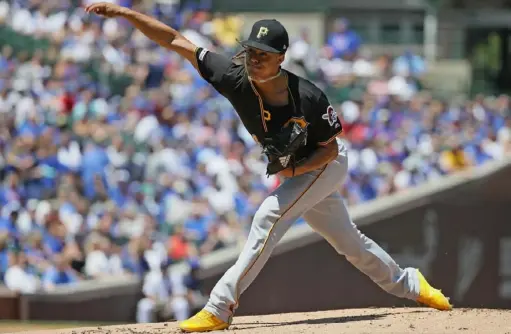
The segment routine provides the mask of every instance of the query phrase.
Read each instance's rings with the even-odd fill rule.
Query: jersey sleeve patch
[[[333,106],[329,105],[327,108],[326,112],[322,115],[322,119],[326,120],[328,122],[331,127],[335,127],[335,129],[336,129],[340,127],[338,116]]]

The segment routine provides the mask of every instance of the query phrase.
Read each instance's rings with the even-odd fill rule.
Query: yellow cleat
[[[444,296],[440,290],[434,288],[427,282],[425,278],[419,270],[418,273],[420,284],[420,294],[418,298],[417,297],[417,302],[421,303],[438,310],[450,310],[454,307],[450,303],[448,298]]]
[[[194,316],[180,323],[179,326],[180,329],[186,332],[203,332],[219,330],[223,330],[228,328],[230,324],[218,318],[209,312],[203,309]]]

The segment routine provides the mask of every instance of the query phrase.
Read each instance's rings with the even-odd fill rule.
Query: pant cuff
[[[229,312],[226,312],[222,310],[213,304],[209,302],[205,305],[204,309],[217,317],[223,321],[229,323],[232,316],[233,315]]]

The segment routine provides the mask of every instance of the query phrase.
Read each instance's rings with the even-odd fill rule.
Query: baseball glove
[[[274,136],[265,138],[263,145],[263,152],[268,158],[269,162],[267,168],[267,175],[273,175],[289,167],[293,168],[293,174],[298,163],[296,160],[296,152],[301,146],[306,144],[307,132],[307,127],[299,122],[291,120],[284,125],[279,133],[275,134]]]

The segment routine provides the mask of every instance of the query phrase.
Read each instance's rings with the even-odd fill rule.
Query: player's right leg
[[[237,261],[222,277],[216,284],[204,309],[196,315],[180,324],[180,328],[190,332],[207,331],[227,328],[238,305],[238,301],[241,295],[254,280],[269,258],[275,246],[296,219],[335,190],[344,172],[339,163],[335,161],[323,169],[301,175],[288,179],[277,189],[264,200],[254,217],[247,241]]]
[[[199,332],[226,329],[230,324],[240,296],[256,277],[269,258],[275,246],[292,224],[303,212],[299,205],[294,204],[300,200],[300,193],[306,191],[307,183],[298,183],[293,179],[284,183],[271,195],[265,199],[254,216],[248,238],[235,264],[228,269],[212,290],[209,300],[202,311],[193,317],[180,323],[180,328],[185,331],[192,332]],[[304,175],[303,179],[308,178]]]
[[[342,255],[359,270],[364,273],[385,291],[398,297],[410,299],[440,310],[448,310],[452,308],[447,298],[439,290],[432,288],[419,271],[414,268],[402,268],[375,242],[360,232],[351,219],[340,194],[335,192],[319,203],[313,208],[304,214],[304,218],[313,229],[322,236]]]

